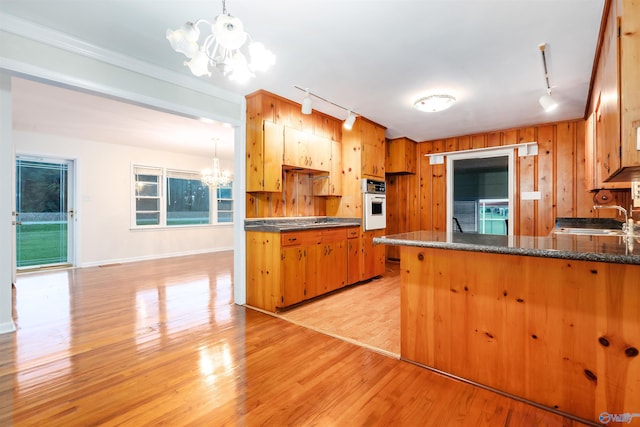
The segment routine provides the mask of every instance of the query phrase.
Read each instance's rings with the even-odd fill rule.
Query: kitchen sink
[[[564,234],[581,235],[604,236],[620,236],[625,235],[623,231],[619,229],[611,229],[589,228],[577,228],[565,227],[562,227],[554,229],[554,234]]]

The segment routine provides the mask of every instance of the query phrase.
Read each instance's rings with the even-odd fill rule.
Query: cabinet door
[[[384,179],[385,175],[385,130],[381,127],[364,121],[361,131],[362,142],[361,165],[362,175]]]
[[[263,174],[263,191],[268,192],[282,192],[282,171],[284,143],[284,126],[270,122],[264,120],[263,124],[264,128]],[[247,174],[252,173],[248,169]]]
[[[324,260],[323,262],[325,275],[324,286],[324,291],[329,292],[345,286],[347,277],[347,243],[345,239],[341,241],[336,241],[324,244],[323,246]]]
[[[305,284],[306,264],[305,249],[301,246],[295,247],[286,247],[281,249],[281,269],[282,293],[278,307],[286,307],[297,303],[303,301],[305,292]]]
[[[330,172],[331,164],[331,145],[332,141],[330,139],[320,136],[312,136],[309,138],[310,144],[309,142],[308,152],[310,156],[309,167],[315,170]]]
[[[372,231],[363,232],[363,237],[362,246],[364,259],[363,274],[363,279],[365,280],[384,274],[385,270],[385,245],[373,245],[373,238],[384,235],[384,230],[374,230]]]
[[[310,168],[311,159],[308,151],[309,143],[309,134],[306,133],[293,128],[285,127],[284,134],[284,165],[305,168]]]
[[[386,141],[386,158],[385,173],[409,173],[414,174],[416,171],[416,161],[415,163],[417,144],[413,141],[404,137]]]
[[[347,284],[352,284],[360,281],[362,276],[361,267],[361,250],[360,227],[354,227],[347,230],[348,235],[347,246]]]
[[[322,294],[323,292],[321,284],[321,278],[323,269],[322,260],[323,262],[322,251],[322,243],[311,245],[305,247],[307,263],[306,264],[305,273],[306,285],[305,299],[310,299]]]
[[[331,149],[330,168],[328,176],[320,176],[314,177],[314,195],[319,196],[337,196],[342,195],[342,147],[339,142],[330,140]]]

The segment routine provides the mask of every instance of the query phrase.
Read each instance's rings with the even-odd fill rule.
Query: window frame
[[[162,229],[171,229],[219,226],[233,226],[233,206],[236,204],[233,196],[233,181],[230,182],[231,196],[230,200],[226,198],[218,199],[218,186],[202,185],[208,188],[209,196],[209,224],[191,224],[169,225],[167,223],[168,209],[167,205],[168,199],[168,180],[172,173],[179,175],[189,175],[200,176],[200,172],[184,170],[172,168],[153,166],[147,164],[131,162],[130,178],[131,182],[130,189],[131,200],[130,213],[130,230],[137,230]],[[136,187],[138,181],[136,177],[138,170],[147,171],[159,171],[159,176],[158,188],[159,194],[159,207],[160,211],[158,224],[138,225],[137,220],[137,202],[138,197]],[[219,200],[228,200],[232,203],[231,218],[231,222],[218,222],[218,204]]]

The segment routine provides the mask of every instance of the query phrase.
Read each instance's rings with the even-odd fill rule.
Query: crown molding
[[[31,40],[76,54],[90,58],[137,73],[205,94],[213,96],[230,102],[241,103],[243,97],[200,80],[195,79],[137,59],[132,57],[103,48],[66,34],[5,13],[0,12],[0,29]]]

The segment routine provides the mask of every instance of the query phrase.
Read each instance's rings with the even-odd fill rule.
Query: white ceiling
[[[227,11],[241,19],[253,39],[262,42],[277,55],[277,63],[272,69],[243,86],[227,81],[221,74],[202,79],[219,88],[243,95],[261,88],[300,103],[304,94],[292,87],[298,85],[387,127],[387,137],[407,136],[417,141],[583,117],[588,93],[604,0],[228,0]],[[167,0],[0,0],[3,12],[67,34],[97,46],[188,76],[190,72],[183,64],[184,56],[173,51],[164,37],[166,30],[200,18],[212,19],[222,11],[222,1]],[[450,90],[459,100],[453,107],[440,113],[422,113],[412,108],[413,101],[428,92],[443,88]],[[553,114],[544,113],[537,100],[546,90],[539,46],[547,42],[547,58],[553,95],[561,104]],[[43,97],[30,99],[36,103],[47,102],[49,114],[68,102],[58,94],[45,92]],[[135,132],[145,132],[145,121],[154,121],[156,112],[146,119],[133,113],[133,105],[127,120],[113,119],[125,127],[132,115]],[[344,118],[345,112],[315,100],[314,109]],[[195,121],[179,118],[169,119],[162,112],[161,123],[192,126]],[[159,139],[168,133],[154,122],[152,136]],[[111,133],[128,133],[109,120]],[[108,117],[114,112],[105,105],[103,113]],[[18,110],[17,122],[28,121]],[[33,111],[33,104],[27,104],[22,112]],[[203,130],[195,124],[194,133]]]

